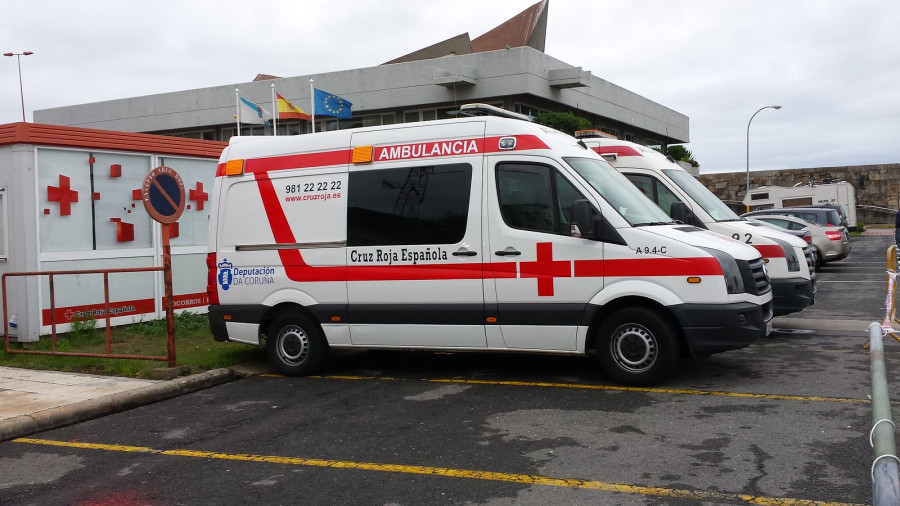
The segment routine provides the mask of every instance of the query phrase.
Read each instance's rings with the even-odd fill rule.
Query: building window
[[[633,134],[625,132],[625,140],[629,142],[635,142],[635,137]]]
[[[532,118],[537,117],[538,114],[549,111],[529,105],[520,103],[516,103],[514,106],[514,112],[526,115],[532,117]]]
[[[176,133],[168,134],[169,136],[185,138],[197,139],[206,140],[215,140],[215,130],[203,130],[201,131],[196,131],[180,132]]]
[[[604,133],[608,134],[614,138],[618,139],[618,130],[607,127],[600,127],[599,130]]]
[[[404,123],[409,123],[423,121],[428,121],[440,119],[449,119],[457,117],[458,108],[454,107],[449,108],[431,109],[408,111],[403,112]]]
[[[265,128],[262,126],[242,124],[240,134],[242,136],[261,136],[265,135]],[[228,127],[221,130],[222,141],[227,142],[232,137],[238,135],[237,126],[233,127]]]
[[[450,164],[446,165],[359,171],[350,172],[348,185],[347,246],[411,245],[416,244],[452,244],[461,241],[465,234],[471,189],[472,167],[468,164]]]
[[[310,122],[306,121],[299,121],[281,122],[279,121],[277,125],[277,133],[279,136],[284,135],[296,135],[308,133],[310,132]]]
[[[140,197],[135,198],[135,189],[140,187],[144,178],[151,168],[151,156],[109,152],[93,152],[42,148],[37,150],[39,200],[39,217],[38,222],[41,253],[144,248],[152,247],[152,220],[143,208]]]

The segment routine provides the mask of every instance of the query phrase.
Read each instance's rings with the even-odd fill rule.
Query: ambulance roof
[[[672,162],[664,155],[652,148],[624,140],[601,138],[582,138],[586,145],[593,150],[601,155],[615,155],[613,156],[604,156],[604,159],[616,167],[645,168],[663,168],[677,170],[684,170],[683,168]]]
[[[581,147],[576,139],[554,129],[522,120],[489,116],[478,116],[443,120],[367,127],[292,136],[246,136],[232,137],[228,148],[223,152],[222,160],[241,158],[246,159],[290,155],[304,153],[331,152],[367,144],[358,142],[354,136],[364,139],[371,136],[365,134],[382,133],[376,138],[385,140],[375,145],[392,145],[459,140],[476,138],[509,137],[529,136],[540,141],[532,144],[520,144],[516,149],[520,151],[528,149],[554,151],[560,156],[597,156],[592,152]],[[471,133],[476,130],[484,134],[476,136]]]

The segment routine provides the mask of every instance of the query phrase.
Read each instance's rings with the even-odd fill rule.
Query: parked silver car
[[[821,226],[842,226],[842,220],[838,210],[830,207],[785,207],[752,211],[741,215],[746,218],[755,217],[762,215],[784,215],[796,217]]]
[[[817,260],[816,268],[827,262],[832,262],[846,258],[851,253],[851,246],[846,229],[840,225],[832,226],[821,226],[796,217],[785,215],[777,215],[753,214],[750,218],[781,227],[789,231],[798,230],[808,230],[811,235],[812,245],[816,248]]]

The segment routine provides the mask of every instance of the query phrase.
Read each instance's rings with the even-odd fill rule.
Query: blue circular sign
[[[161,223],[172,223],[178,220],[183,212],[185,205],[185,192],[183,182],[179,175],[171,167],[161,166],[154,169],[146,176],[142,186],[142,200],[147,211],[153,219]]]

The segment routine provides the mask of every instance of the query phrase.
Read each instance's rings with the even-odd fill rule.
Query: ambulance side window
[[[498,198],[501,214],[505,223],[512,228],[565,235],[570,234],[569,218],[573,202],[584,197],[559,173],[547,166],[527,164],[506,163],[498,165],[497,172]]]
[[[661,209],[667,214],[671,216],[671,205],[677,202],[681,202],[681,200],[663,184],[654,177],[634,174],[628,174],[626,177]]]
[[[471,189],[472,167],[468,164],[449,164],[441,165],[356,171],[350,173],[348,187],[347,246],[364,246],[426,244],[454,244],[460,242],[465,235]]]

